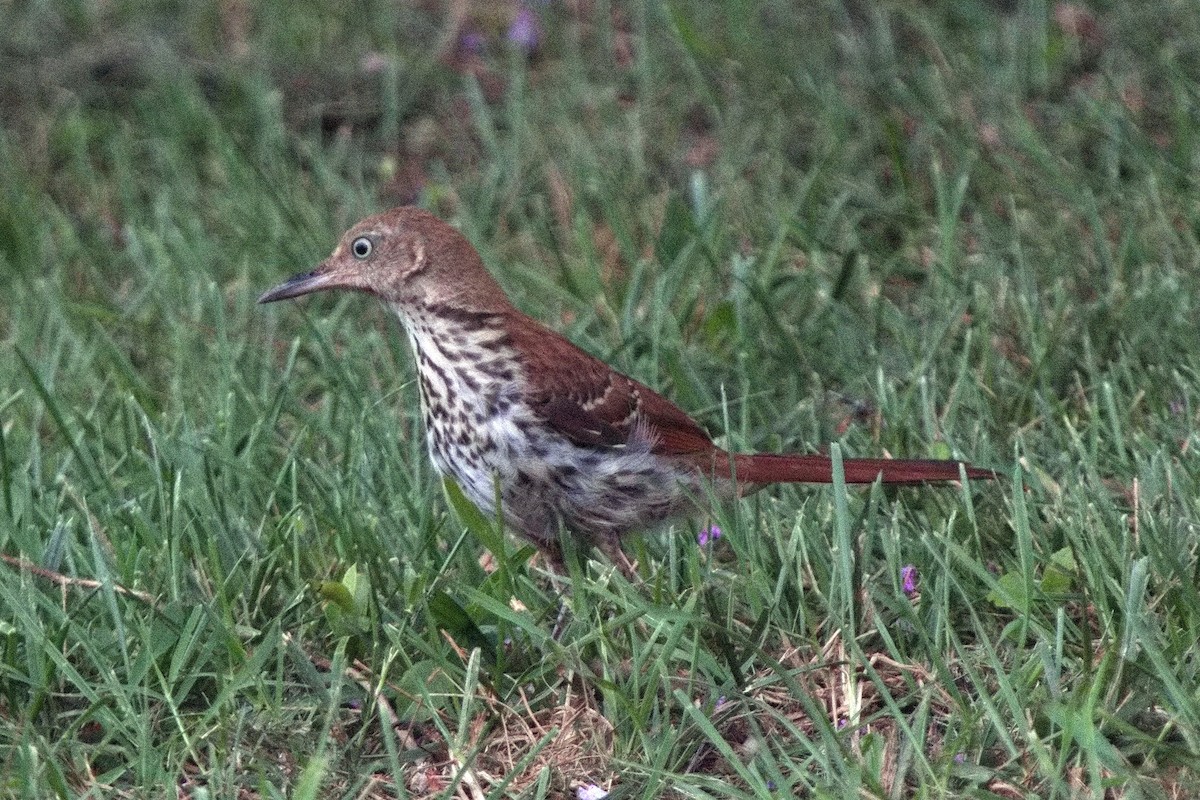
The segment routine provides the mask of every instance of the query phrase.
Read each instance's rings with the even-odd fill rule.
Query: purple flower
[[[905,594],[911,597],[917,592],[917,570],[914,565],[909,564],[902,567],[900,574],[902,582],[902,588]]]
[[[510,43],[527,52],[534,50],[537,46],[540,38],[540,26],[532,10],[523,5],[519,9],[507,32],[506,38]]]
[[[486,44],[486,37],[480,32],[473,30],[468,30],[460,34],[459,39],[459,46],[461,50],[470,53],[479,54],[484,51]]]
[[[714,710],[718,710],[727,702],[725,694],[718,697],[715,703]]]
[[[722,530],[715,524],[709,524],[702,529],[698,536],[698,544],[702,547],[706,546],[710,541],[714,542],[722,536]]]
[[[966,759],[965,753],[959,753],[955,754],[954,759],[955,764],[960,765],[964,764]]]

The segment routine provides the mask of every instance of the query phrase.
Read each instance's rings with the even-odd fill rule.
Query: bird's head
[[[312,271],[294,276],[260,296],[257,302],[267,303],[325,290],[355,290],[375,295],[402,313],[411,307],[440,305],[479,311],[501,311],[510,308],[506,296],[487,272],[474,248],[457,230],[428,212],[414,207],[398,207],[362,220],[347,231],[332,254]]]

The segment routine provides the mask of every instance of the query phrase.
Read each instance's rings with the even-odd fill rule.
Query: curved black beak
[[[334,274],[318,269],[314,271],[293,276],[283,283],[262,294],[256,301],[260,304],[268,303],[292,298],[318,291],[338,287]]]

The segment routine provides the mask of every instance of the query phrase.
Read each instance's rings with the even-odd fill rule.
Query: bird
[[[632,569],[619,544],[624,535],[690,512],[708,497],[722,503],[775,483],[832,483],[834,469],[829,456],[812,454],[736,454],[719,447],[700,424],[664,396],[615,369],[515,307],[465,236],[435,215],[416,206],[402,206],[362,219],[344,234],[330,256],[311,271],[294,276],[259,296],[258,303],[271,303],[323,291],[353,291],[375,296],[396,314],[407,336],[414,356],[427,449],[436,471],[454,480],[465,495],[485,513],[500,515],[509,529],[533,543],[553,565],[562,565],[562,534],[599,550],[624,569]],[[994,471],[956,460],[848,458],[841,461],[846,484],[910,485],[997,477]]]

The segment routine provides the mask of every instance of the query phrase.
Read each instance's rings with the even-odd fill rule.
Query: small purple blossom
[[[701,547],[706,546],[710,541],[714,542],[722,536],[722,532],[719,526],[715,524],[709,524],[702,529],[698,536],[698,542]]]
[[[577,800],[602,800],[608,796],[608,792],[594,784],[586,784],[588,785],[578,787],[576,791]]]
[[[900,575],[902,583],[902,588],[905,594],[911,597],[917,592],[917,570],[914,565],[908,564],[901,568]]]
[[[541,33],[539,24],[533,11],[525,5],[521,5],[507,32],[506,37],[510,43],[527,52],[534,50],[538,45]]]
[[[961,752],[954,755],[954,760],[955,764],[960,765],[964,764],[966,760],[966,754]]]
[[[486,46],[486,37],[478,31],[474,30],[467,30],[460,34],[458,43],[459,47],[462,51],[476,54],[481,54],[484,50]]]
[[[715,703],[714,710],[718,710],[725,704],[727,700],[725,695],[720,695],[717,699]]]
[[[844,718],[839,718],[836,723],[836,728],[839,730],[845,728],[848,723],[848,719]]]

